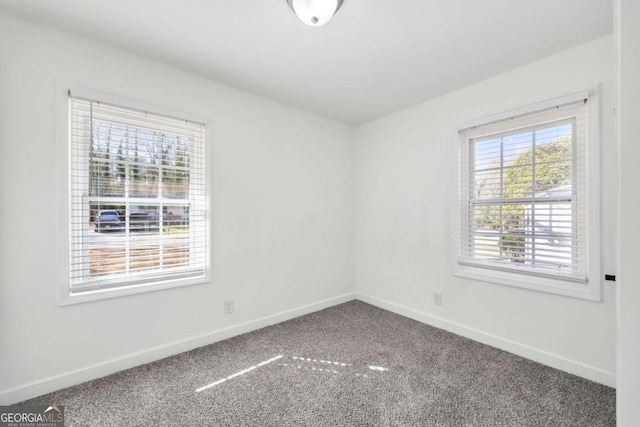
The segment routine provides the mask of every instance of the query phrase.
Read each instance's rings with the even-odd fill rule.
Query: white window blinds
[[[176,280],[205,275],[207,255],[205,185],[204,124],[98,101],[70,93],[70,151],[70,253],[69,276],[71,293]]]
[[[588,248],[587,135],[587,100],[581,97],[570,102],[480,125],[461,130],[462,141],[460,175],[461,209],[459,255],[459,265],[503,270],[585,283],[587,279]]]

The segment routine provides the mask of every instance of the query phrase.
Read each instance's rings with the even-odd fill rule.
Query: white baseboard
[[[8,405],[102,377],[143,364],[159,360],[174,355],[252,331],[314,312],[355,299],[355,293],[346,294],[271,315],[227,328],[146,350],[63,374],[58,375],[10,389],[0,391],[0,405]]]
[[[409,318],[453,333],[473,340],[517,355],[586,379],[615,388],[616,384],[616,374],[544,351],[476,329],[434,316],[381,299],[358,293],[356,299]]]
[[[359,293],[350,293],[306,305],[227,328],[208,333],[107,361],[94,365],[34,382],[10,389],[0,391],[0,405],[8,405],[105,376],[140,365],[151,362],[275,324],[356,299],[409,318],[506,351],[563,371],[615,388],[616,384],[616,374],[606,371],[478,330],[384,300]]]

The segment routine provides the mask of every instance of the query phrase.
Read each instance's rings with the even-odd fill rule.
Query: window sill
[[[189,286],[206,284],[210,281],[208,275],[201,275],[201,276],[142,283],[126,285],[95,290],[84,290],[70,291],[67,285],[66,290],[60,297],[58,304],[60,306],[70,305],[95,301],[125,296]]]
[[[590,282],[584,283],[579,283],[557,279],[542,277],[538,277],[511,272],[494,270],[480,267],[465,265],[458,265],[456,273],[454,275],[458,277],[520,288],[542,292],[599,302],[601,301],[601,295],[600,286]]]

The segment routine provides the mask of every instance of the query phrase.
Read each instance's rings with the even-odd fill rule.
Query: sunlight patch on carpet
[[[245,374],[254,370],[258,368],[280,359],[284,356],[279,355],[272,358],[264,361],[245,369],[230,375],[225,378],[219,380],[202,387],[196,389],[196,392],[201,392],[216,386],[226,381]]]

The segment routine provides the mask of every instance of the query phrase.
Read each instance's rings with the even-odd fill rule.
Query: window
[[[109,293],[120,294],[194,283],[206,277],[207,259],[204,135],[204,124],[138,108],[123,106],[97,95],[78,90],[70,93],[69,104],[69,255],[68,296]]]
[[[589,125],[588,92],[508,113],[499,119],[492,117],[461,129],[461,214],[458,264],[460,275],[568,295],[597,299],[599,287],[589,285],[591,257],[597,250],[589,246],[598,242],[589,228],[597,209],[597,203],[590,210],[590,200],[589,187],[597,176],[597,170],[591,171],[589,165]],[[599,282],[598,276],[592,282]]]

